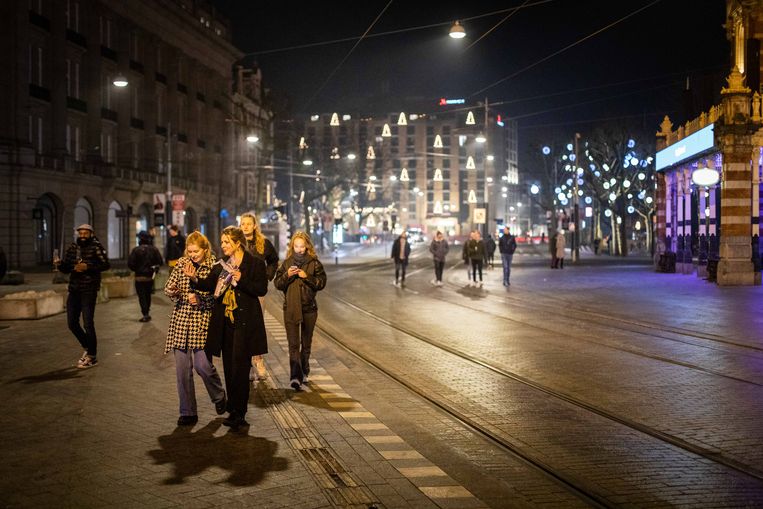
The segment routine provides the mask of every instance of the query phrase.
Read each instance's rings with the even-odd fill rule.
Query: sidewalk
[[[151,323],[140,324],[137,298],[114,299],[96,308],[96,325],[99,337],[99,365],[86,371],[74,368],[81,349],[67,328],[65,313],[34,321],[1,321],[0,327],[0,395],[6,409],[0,417],[0,438],[6,446],[0,473],[0,507],[359,507],[485,507],[481,502],[416,451],[352,397],[353,389],[334,382],[333,369],[350,370],[323,350],[314,352],[310,385],[297,394],[288,387],[288,354],[284,329],[272,314],[266,313],[270,352],[266,358],[270,377],[251,393],[248,431],[234,433],[223,427],[197,376],[196,383],[199,423],[191,428],[175,427],[178,412],[173,359],[162,354],[170,309],[169,301],[157,293],[154,298]],[[50,273],[27,274],[27,284],[9,289],[18,291],[51,289],[64,292],[67,285],[52,285]],[[277,302],[268,302],[268,310],[279,314]]]

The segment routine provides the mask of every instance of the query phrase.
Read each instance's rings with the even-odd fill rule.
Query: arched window
[[[108,220],[108,239],[107,254],[109,259],[118,259],[123,257],[122,243],[123,235],[122,218],[118,217],[117,213],[123,211],[121,206],[118,202],[114,201],[109,205],[107,222]]]
[[[35,231],[35,241],[36,261],[39,263],[49,263],[52,261],[53,249],[58,248],[56,239],[60,239],[57,229],[58,219],[58,209],[54,200],[50,195],[45,194],[39,197],[33,210],[33,216]]]

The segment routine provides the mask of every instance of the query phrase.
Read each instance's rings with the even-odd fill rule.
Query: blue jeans
[[[188,416],[197,415],[197,411],[193,373],[194,368],[200,376],[213,403],[217,403],[222,400],[225,394],[222,386],[222,382],[210,357],[203,349],[173,349],[176,367],[177,387],[180,405],[179,410],[181,416]]]
[[[503,283],[509,283],[510,279],[511,265],[513,257],[513,254],[501,254],[503,269]]]
[[[97,338],[94,323],[94,315],[97,297],[97,291],[69,291],[66,305],[68,326],[88,355],[95,357],[97,354]],[[82,317],[82,322],[84,330],[80,323],[80,314]]]

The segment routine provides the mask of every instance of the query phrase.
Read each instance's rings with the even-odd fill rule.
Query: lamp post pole
[[[172,225],[173,216],[172,207],[172,168],[171,145],[171,121],[168,120],[167,129],[167,189],[166,193],[167,207],[167,211],[166,228]]]
[[[574,218],[573,246],[572,261],[576,264],[579,260],[580,228],[579,211],[578,176],[577,167],[578,169],[578,141],[580,137],[580,133],[575,133],[574,151],[575,155],[574,168]]]
[[[485,226],[484,237],[486,238],[490,230],[489,226],[490,222],[489,205],[488,167],[488,162],[487,158],[489,145],[488,130],[488,121],[489,109],[488,98],[485,96],[484,107],[484,132],[485,140],[483,152],[483,169],[485,209]]]

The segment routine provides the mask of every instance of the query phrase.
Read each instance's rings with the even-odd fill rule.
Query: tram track
[[[496,374],[529,387],[557,399],[653,438],[735,471],[757,481],[763,481],[763,472],[748,465],[714,451],[603,408],[535,381],[497,365],[489,359],[481,357],[446,344],[409,328],[402,326],[339,296],[326,292],[335,301],[386,326]],[[422,390],[411,382],[402,378],[386,367],[381,365],[362,352],[358,352],[340,338],[319,325],[321,331],[341,346],[375,367],[428,401],[442,409],[492,441],[503,446],[514,454],[526,460],[566,485],[575,485],[575,480],[565,479],[564,475],[554,471],[544,462],[504,439],[447,403],[439,400],[434,395]],[[604,503],[602,498],[593,494],[592,499],[598,503]],[[732,377],[725,376],[736,381],[746,381]],[[584,486],[581,491],[590,495]],[[704,371],[701,367],[696,368]]]

